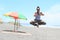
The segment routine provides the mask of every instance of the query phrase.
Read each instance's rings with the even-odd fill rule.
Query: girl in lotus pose
[[[29,23],[35,26],[39,27],[39,25],[43,25],[47,24],[40,19],[42,15],[43,16],[45,15],[41,12],[40,11],[40,7],[38,5],[36,9],[37,11],[36,13],[35,11],[34,17],[35,17],[34,21],[32,21]]]

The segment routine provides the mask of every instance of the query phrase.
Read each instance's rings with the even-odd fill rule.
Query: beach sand
[[[36,27],[27,27],[29,26],[25,27],[23,26],[18,29],[18,31],[27,32],[25,33],[21,33],[11,32],[3,31],[6,30],[13,30],[14,26],[13,28],[14,25],[5,23],[1,24],[0,25],[0,40],[60,40],[60,28],[56,28],[44,27],[43,26],[38,28]]]

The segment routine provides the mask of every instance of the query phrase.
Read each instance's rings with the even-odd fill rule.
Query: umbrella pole
[[[14,29],[14,33],[15,31],[16,20],[15,18]]]
[[[18,31],[18,25],[19,27],[18,21],[17,19],[17,28],[16,28]]]

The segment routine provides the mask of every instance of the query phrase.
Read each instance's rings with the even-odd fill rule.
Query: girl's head
[[[39,15],[40,9],[40,7],[38,5],[36,9],[37,11],[38,16]]]
[[[38,5],[36,9],[38,12],[40,11],[40,7]]]

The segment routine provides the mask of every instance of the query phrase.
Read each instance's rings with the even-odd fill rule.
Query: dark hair
[[[40,7],[38,5],[36,9],[40,9]]]

